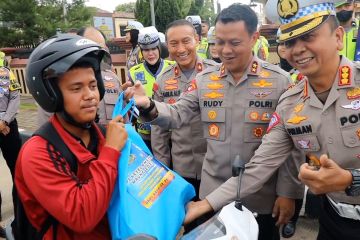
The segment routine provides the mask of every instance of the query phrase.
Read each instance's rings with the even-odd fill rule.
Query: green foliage
[[[187,15],[200,15],[201,10],[204,4],[204,0],[194,0],[191,5],[190,9]]]
[[[213,25],[215,20],[216,16],[214,9],[214,1],[212,0],[204,0],[204,4],[202,8],[201,9],[200,14],[199,14],[203,20],[207,20],[210,24],[211,25]]]
[[[126,12],[131,13],[135,12],[135,2],[131,2],[131,3],[118,4],[120,5],[116,6],[115,11],[120,12]]]
[[[207,20],[211,23],[213,22],[216,16],[214,12],[213,0],[171,0],[173,1],[165,0],[154,0],[155,4],[155,16],[156,28],[163,33],[166,29],[167,24],[177,19],[184,19],[188,15],[200,15],[202,18]],[[141,22],[145,26],[151,26],[150,1],[148,0],[137,0],[135,4],[135,16],[137,20]]]
[[[150,26],[151,24],[151,20],[150,5],[150,1],[148,0],[137,0],[135,6],[135,15],[136,19],[140,22],[145,26]]]
[[[167,24],[168,24],[173,21],[181,18],[181,15],[179,6],[176,0],[170,3],[170,1],[166,0],[156,0],[155,9],[155,16],[156,28],[161,32],[165,32]]]
[[[84,5],[85,0],[73,0],[71,4],[65,4],[66,16],[65,18],[64,15],[63,0],[0,0],[0,22],[3,23],[0,29],[0,46],[36,45],[41,41],[54,35],[59,27],[64,32],[71,28],[78,28],[84,26],[90,25],[93,13],[93,11]]]

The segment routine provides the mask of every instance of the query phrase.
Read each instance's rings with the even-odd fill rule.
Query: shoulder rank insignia
[[[356,100],[352,101],[350,104],[346,105],[341,106],[346,109],[359,110],[360,108],[360,100]]]
[[[348,66],[342,66],[341,68],[340,66],[339,73],[339,80],[338,84],[339,86],[350,85],[351,83],[351,68]]]
[[[180,67],[176,66],[175,65],[174,70],[175,77],[178,77],[180,72],[179,68]]]
[[[360,97],[360,88],[358,87],[356,88],[354,88],[350,90],[346,93],[347,97],[349,100],[356,99]]]
[[[251,71],[250,69],[251,73],[257,73],[258,65],[259,64],[255,61],[253,61],[253,63],[251,65]]]
[[[296,115],[295,116],[287,120],[287,123],[296,124],[298,124],[303,121],[307,119],[308,118],[304,116],[300,116]]]
[[[267,80],[262,79],[260,80],[258,81],[260,82],[256,82],[252,83],[252,85],[258,87],[262,88],[271,86],[274,84],[270,82],[265,81]]]
[[[197,72],[201,72],[203,69],[203,64],[200,62],[198,62],[197,65]]]
[[[224,64],[222,64],[220,70],[220,77],[223,77],[225,74],[225,68]]]

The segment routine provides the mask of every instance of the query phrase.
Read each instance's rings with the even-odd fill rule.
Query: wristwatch
[[[138,108],[141,115],[146,115],[150,113],[151,111],[155,106],[155,102],[150,98],[149,99],[150,103],[149,107],[144,109],[145,108],[139,107]]]
[[[351,196],[360,196],[360,170],[358,169],[348,169],[352,175],[352,181],[351,185],[346,188],[345,191],[346,195]]]

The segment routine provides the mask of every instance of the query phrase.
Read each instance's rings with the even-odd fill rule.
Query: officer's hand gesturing
[[[314,168],[305,163],[300,167],[299,178],[302,182],[308,186],[313,193],[318,194],[322,194],[330,192],[341,191],[345,191],[346,187],[350,185],[352,181],[352,176],[349,171],[342,168],[334,161],[324,154],[320,158],[320,163],[321,165],[318,171],[314,170]]]
[[[126,131],[124,127],[125,127],[122,116],[117,116],[108,123],[106,134],[106,141],[105,145],[109,147],[111,147],[117,150],[121,150],[125,144],[128,136]]]
[[[149,107],[150,105],[150,101],[148,97],[147,98],[145,90],[144,88],[140,81],[136,81],[134,85],[135,86],[129,87],[125,90],[125,96],[126,100],[130,100],[133,96],[134,97],[136,105],[136,106],[141,107],[145,109]]]

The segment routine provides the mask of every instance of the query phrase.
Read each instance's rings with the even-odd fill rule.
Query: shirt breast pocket
[[[342,129],[341,130],[342,138],[345,146],[348,147],[352,148],[356,147],[360,147],[360,125],[356,126],[347,127]]]
[[[224,108],[203,108],[201,112],[201,119],[204,123],[203,127],[204,132],[204,136],[206,139],[210,139],[220,141],[224,141],[226,137],[226,123],[225,119],[226,109]]]

